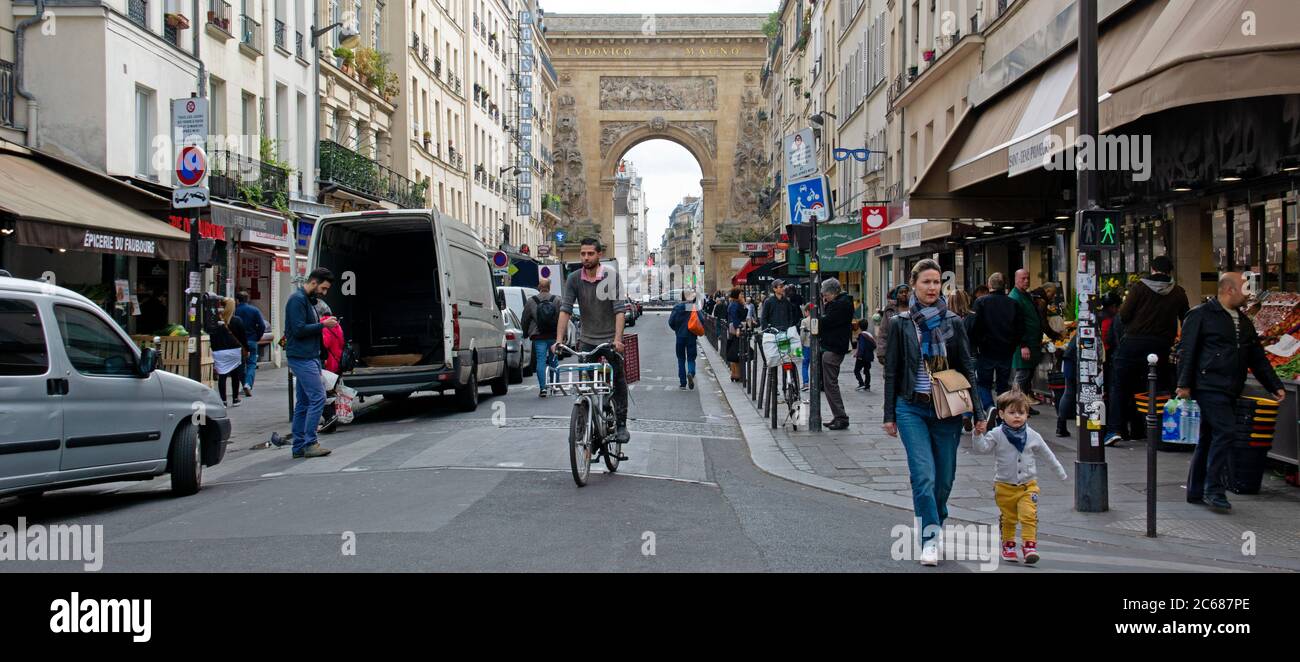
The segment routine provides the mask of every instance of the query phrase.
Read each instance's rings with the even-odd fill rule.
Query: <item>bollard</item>
[[[1158,384],[1157,367],[1158,357],[1154,354],[1148,354],[1147,359],[1149,366],[1148,378],[1149,382],[1149,390],[1148,411],[1146,420],[1148,431],[1147,470],[1147,537],[1153,538],[1157,536],[1156,525],[1157,516],[1156,512],[1157,466],[1157,447],[1161,439],[1161,418],[1157,410],[1156,401]]]

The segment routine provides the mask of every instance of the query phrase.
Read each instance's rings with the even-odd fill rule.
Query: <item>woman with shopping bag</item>
[[[244,377],[244,363],[247,353],[245,328],[241,320],[234,316],[236,304],[233,298],[224,298],[221,319],[210,334],[211,340],[214,366],[218,376],[218,393],[223,403],[231,407],[237,407],[241,405],[240,392]],[[226,399],[227,381],[231,384],[231,401]]]
[[[678,363],[679,385],[680,390],[693,390],[695,386],[696,359],[698,350],[696,338],[703,333],[703,327],[700,321],[695,302],[695,294],[693,290],[685,290],[682,295],[683,301],[675,305],[669,317],[668,325],[676,333],[676,354]]]

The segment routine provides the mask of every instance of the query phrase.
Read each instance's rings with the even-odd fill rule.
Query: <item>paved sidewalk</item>
[[[1186,503],[1184,488],[1190,452],[1159,452],[1158,457],[1158,539],[1146,538],[1146,446],[1130,442],[1106,449],[1109,475],[1109,512],[1081,513],[1073,511],[1074,439],[1055,439],[1055,414],[1040,406],[1042,413],[1029,422],[1043,436],[1071,476],[1067,483],[1040,471],[1040,532],[1082,541],[1120,545],[1153,553],[1166,552],[1249,565],[1300,570],[1300,489],[1287,484],[1281,477],[1267,473],[1259,495],[1229,495],[1234,507],[1232,514],[1218,514],[1203,506]],[[846,361],[840,379],[851,423],[846,431],[773,429],[740,385],[718,380],[750,447],[751,456],[761,470],[796,482],[901,509],[900,522],[908,522],[912,507],[906,456],[899,440],[881,431],[883,392],[881,366],[873,365],[873,391],[856,391],[851,362]],[[949,505],[952,519],[996,524],[999,513],[993,497],[993,456],[973,454],[970,435],[965,434],[959,451],[957,476]],[[707,342],[701,343],[703,358],[717,375],[727,372],[723,360]],[[1256,555],[1243,554],[1243,546],[1253,533]],[[823,415],[828,417],[829,407],[823,399]]]

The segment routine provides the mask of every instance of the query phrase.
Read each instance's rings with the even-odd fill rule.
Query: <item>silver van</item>
[[[170,472],[173,493],[191,495],[201,488],[203,467],[220,463],[232,428],[224,406],[213,389],[182,376],[156,369],[159,354],[153,349],[140,350],[112,319],[85,297],[66,289],[31,280],[0,277],[0,495],[41,493],[50,490],[111,481],[147,479]]]
[[[468,226],[434,209],[414,210],[379,210],[327,215],[318,220],[313,231],[308,260],[310,269],[325,267],[336,276],[326,300],[344,330],[345,339],[356,349],[357,365],[343,380],[362,395],[382,395],[388,399],[402,399],[417,391],[454,391],[458,407],[465,412],[477,409],[480,384],[488,383],[494,395],[505,395],[508,389],[506,340],[502,298],[495,292],[490,264],[483,245]]]

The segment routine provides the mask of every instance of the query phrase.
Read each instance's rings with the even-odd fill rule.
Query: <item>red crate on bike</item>
[[[639,347],[637,334],[624,334],[623,338],[624,348],[624,369],[626,382],[629,384],[638,382],[640,377],[639,356]]]

